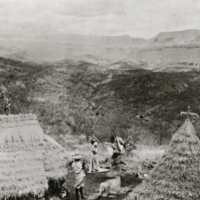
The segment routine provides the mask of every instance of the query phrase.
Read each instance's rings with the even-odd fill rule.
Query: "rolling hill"
[[[31,112],[37,115],[42,127],[46,130],[49,126],[52,134],[79,134],[81,133],[90,134],[94,132],[102,139],[111,134],[113,128],[115,127],[118,134],[125,134],[125,130],[130,128],[133,124],[138,127],[135,131],[135,137],[143,136],[142,143],[148,143],[153,140],[156,143],[159,138],[159,132],[163,121],[169,122],[170,126],[166,129],[165,143],[169,140],[180,121],[177,117],[179,112],[186,109],[189,104],[192,110],[198,113],[200,112],[199,100],[199,89],[200,79],[199,72],[192,71],[186,72],[154,72],[136,67],[138,63],[133,60],[124,60],[122,64],[128,65],[128,69],[123,67],[124,73],[117,73],[123,68],[107,69],[96,71],[90,69],[94,67],[100,68],[101,66],[89,62],[83,61],[75,62],[67,60],[49,65],[28,63],[2,58],[0,58],[0,83],[6,86],[9,92],[8,96],[11,101],[11,109],[13,113],[27,113]],[[142,116],[138,121],[137,116]]]
[[[192,44],[196,45],[194,44],[200,44],[200,34],[188,43]]]
[[[138,61],[148,62],[149,63],[153,63],[156,65],[160,63],[174,63],[185,62],[189,64],[191,62],[199,65],[200,61],[200,45],[190,46],[192,45],[184,45],[180,46],[173,45],[175,46],[162,46],[151,48],[145,48],[137,49],[132,49],[129,56]]]
[[[154,63],[155,67],[161,63],[187,63],[194,63],[195,66],[196,64],[200,67],[200,45],[198,39],[199,41],[200,30],[183,30],[185,31],[168,32],[164,32],[160,33],[156,36],[155,37],[148,40],[147,45],[137,49],[131,49],[129,57],[131,57],[136,60],[150,63]]]

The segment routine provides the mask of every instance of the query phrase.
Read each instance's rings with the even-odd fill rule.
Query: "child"
[[[85,198],[84,198],[83,193],[84,179],[85,175],[84,168],[84,162],[82,160],[82,156],[79,154],[77,153],[72,156],[73,161],[72,165],[73,171],[75,174],[75,186],[74,184],[76,196],[76,200],[79,200],[79,191],[80,189],[81,199],[87,199]]]

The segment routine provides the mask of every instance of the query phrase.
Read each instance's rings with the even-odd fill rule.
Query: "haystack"
[[[161,162],[157,164],[157,165],[151,173],[148,180],[144,180],[142,184],[135,188],[133,192],[129,194],[129,195],[125,200],[129,200],[133,199],[134,194],[138,194],[140,200],[173,200],[177,199],[194,200],[200,199],[200,141],[195,134],[195,130],[189,119],[186,119],[186,121],[174,135],[169,145],[168,149],[165,153]]]
[[[8,197],[11,196],[17,196],[26,195],[30,193],[34,195],[42,193],[47,189],[48,185],[48,178],[58,178],[66,175],[68,170],[64,166],[65,158],[64,153],[64,149],[58,145],[56,146],[56,142],[51,139],[46,139],[46,137],[43,133],[43,131],[40,126],[35,115],[28,114],[30,115],[18,115],[0,116],[0,199],[4,196]],[[57,173],[58,166],[59,168]]]

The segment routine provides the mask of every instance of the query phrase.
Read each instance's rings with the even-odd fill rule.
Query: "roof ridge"
[[[0,123],[2,122],[6,123],[18,121],[34,120],[37,120],[37,116],[34,114],[29,113],[31,114],[27,114],[11,115],[0,115]]]

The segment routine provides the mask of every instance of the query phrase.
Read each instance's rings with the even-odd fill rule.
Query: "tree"
[[[0,91],[0,113],[2,114],[6,114],[6,115],[10,114],[10,104],[9,100],[7,96],[8,92],[6,87],[2,85],[1,84]]]

